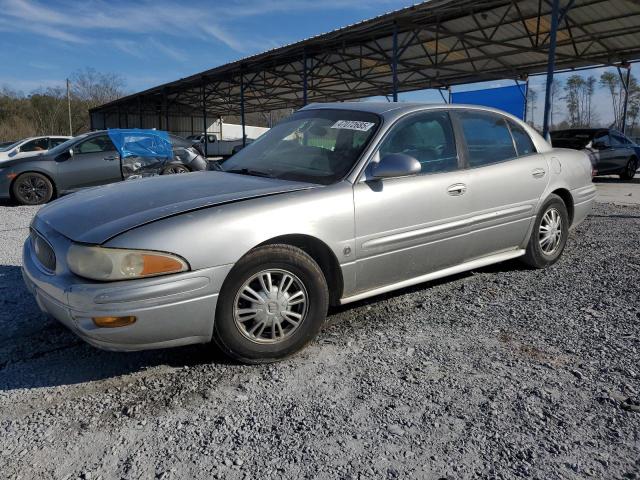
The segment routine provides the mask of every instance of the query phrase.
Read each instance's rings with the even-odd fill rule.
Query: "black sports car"
[[[570,148],[584,151],[590,156],[595,175],[619,174],[622,180],[629,180],[633,178],[639,165],[640,147],[634,143],[621,133],[612,129],[568,129],[551,132],[551,140],[554,147]]]

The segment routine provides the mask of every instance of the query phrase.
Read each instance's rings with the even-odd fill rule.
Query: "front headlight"
[[[115,281],[157,276],[181,272],[189,270],[189,266],[186,261],[175,255],[161,252],[140,250],[131,250],[79,245],[75,244],[70,247],[67,256],[67,262],[70,269],[76,275],[90,279],[102,281]]]

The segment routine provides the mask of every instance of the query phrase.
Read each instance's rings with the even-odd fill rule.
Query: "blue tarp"
[[[173,148],[167,132],[163,131],[143,129],[109,129],[108,134],[119,153],[121,158],[134,157],[148,158],[150,157],[158,159],[160,158],[173,159]]]
[[[451,103],[462,104],[473,104],[496,108],[508,112],[524,121],[526,104],[525,100],[527,84],[521,84],[512,86],[494,88],[472,91],[451,93]]]

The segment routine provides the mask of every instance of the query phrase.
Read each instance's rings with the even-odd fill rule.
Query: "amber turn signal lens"
[[[171,257],[148,254],[142,254],[143,264],[141,275],[145,276],[169,273],[184,271],[184,267],[183,263],[176,259]]]
[[[105,316],[103,317],[93,317],[92,319],[95,325],[102,328],[114,328],[121,327],[133,324],[136,320],[136,316],[124,316],[120,317],[114,316]]]

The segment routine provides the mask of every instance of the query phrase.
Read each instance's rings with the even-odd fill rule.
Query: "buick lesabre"
[[[40,307],[94,346],[114,350],[134,350],[213,342],[234,359],[249,363],[275,361],[299,351],[320,332],[330,304],[345,304],[404,287],[518,257],[533,268],[547,268],[561,257],[570,229],[587,217],[596,193],[591,180],[591,164],[584,152],[552,148],[534,129],[506,113],[482,107],[388,103],[312,104],[293,114],[222,165],[221,170],[151,178],[99,187],[61,198],[42,208],[35,217],[23,251],[24,278]]]

